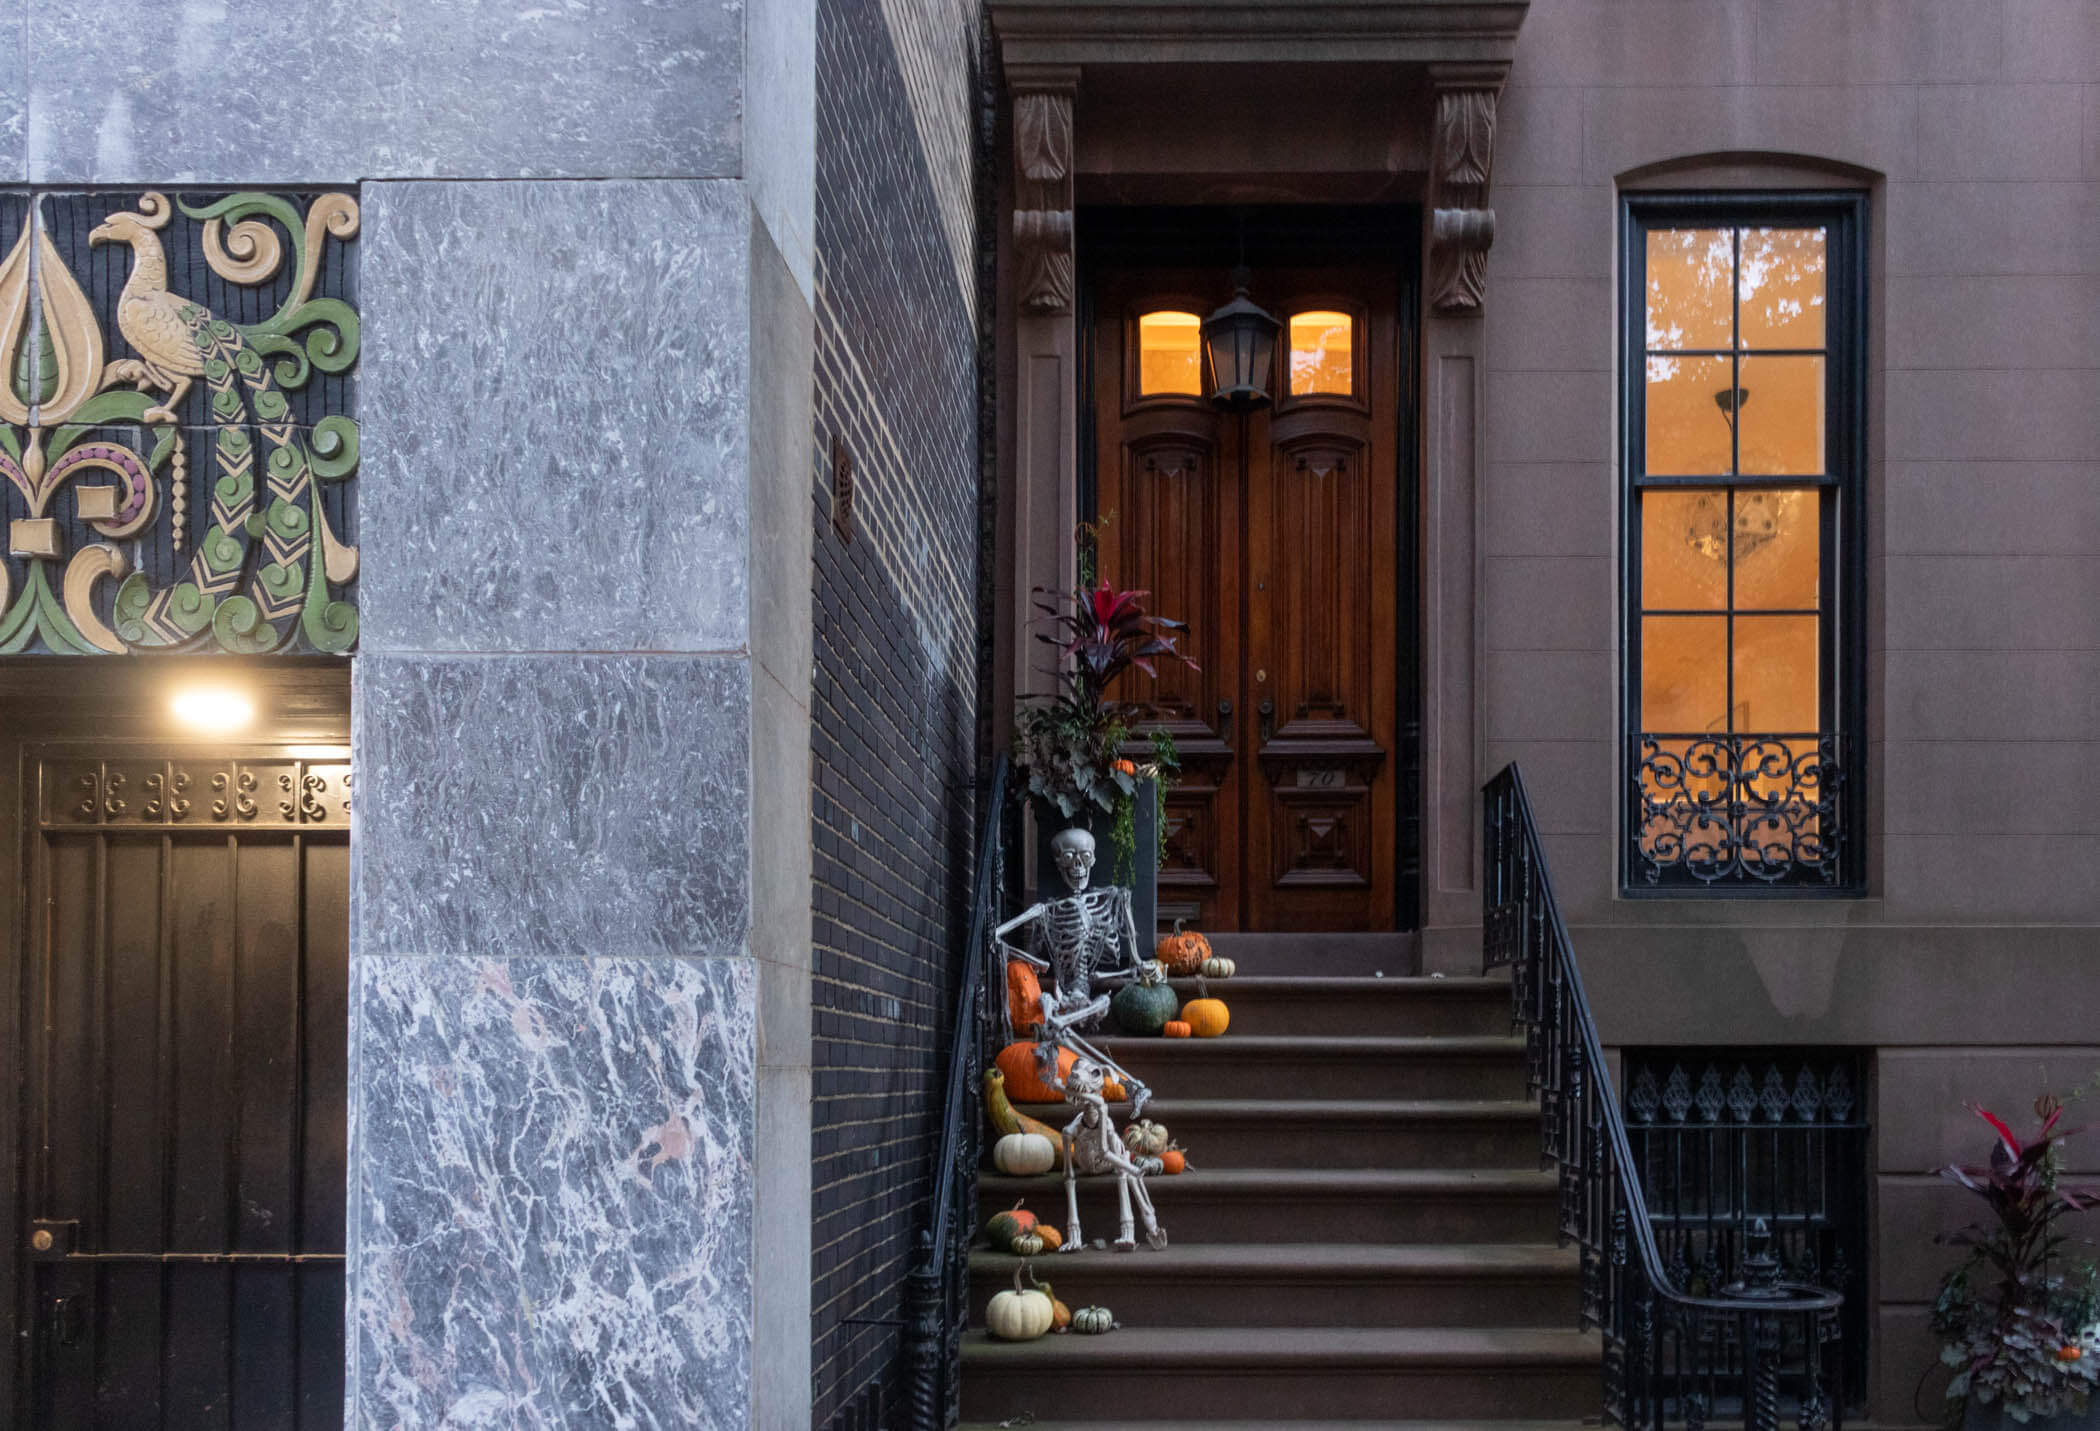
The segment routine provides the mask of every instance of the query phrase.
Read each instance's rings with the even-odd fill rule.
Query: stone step
[[[1359,1099],[1157,1098],[1147,1105],[1146,1116],[1164,1125],[1196,1168],[1357,1169],[1436,1167],[1451,1169],[1527,1169],[1537,1166],[1540,1134],[1538,1107],[1524,1101]],[[1066,1105],[1023,1105],[1023,1111],[1055,1127],[1070,1114]],[[1155,1179],[1162,1189],[1192,1175]]]
[[[1034,1275],[1052,1283],[1068,1305],[1105,1304],[1129,1327],[1279,1326],[1516,1327],[1571,1327],[1578,1307],[1578,1262],[1573,1249],[1523,1244],[1424,1245],[1348,1243],[1176,1244],[1160,1252],[1088,1252],[1032,1258]],[[1009,1287],[1022,1258],[980,1249],[971,1256],[971,1326],[982,1326],[985,1305],[994,1293]]]
[[[1290,1418],[1311,1410],[1331,1420],[1388,1417],[1402,1407],[1414,1418],[1579,1418],[1599,1400],[1600,1350],[1596,1336],[1563,1330],[1448,1328],[1239,1327],[1167,1329],[1128,1326],[1103,1336],[1056,1335],[1025,1343],[1001,1343],[974,1329],[963,1340],[963,1417],[995,1421],[1027,1415],[1076,1419],[1129,1415],[1134,1408],[1168,1408],[1181,1417]]]
[[[1333,977],[1409,976],[1415,973],[1417,965],[1417,937],[1412,933],[1210,933],[1205,931],[1215,953],[1234,959],[1242,976],[1306,975]]]
[[[1231,979],[1204,981],[1208,992],[1229,1004],[1232,1035],[1325,1034],[1363,1033],[1389,1035],[1508,1035],[1512,1029],[1511,994],[1508,980],[1489,978],[1266,976],[1241,972]],[[1170,982],[1183,1000],[1197,996],[1197,981],[1177,978]]]
[[[1520,1099],[1526,1096],[1524,1041],[1505,1036],[1242,1035],[1235,1025],[1222,1037],[1176,1039],[1111,1035],[1098,1040],[1102,1050],[1145,1082],[1157,1097],[1268,1097],[1354,1099]]]
[[[1239,1168],[1198,1165],[1197,1170],[1152,1182],[1155,1205],[1171,1240],[1190,1244],[1303,1242],[1426,1243],[1538,1243],[1553,1241],[1558,1186],[1554,1173],[1531,1170],[1382,1169],[1370,1170]],[[1067,1217],[1062,1180],[1049,1174],[1025,1178],[987,1172],[979,1180],[982,1216],[1025,1198],[1028,1208],[1063,1228]],[[1087,1237],[1112,1240],[1117,1230],[1114,1179],[1084,1178],[1077,1189]]]

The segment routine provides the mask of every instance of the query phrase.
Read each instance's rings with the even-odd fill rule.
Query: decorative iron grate
[[[1842,887],[1852,880],[1843,820],[1846,783],[1839,738],[1831,734],[1674,736],[1643,732],[1631,737],[1628,780],[1633,888],[1680,889],[1721,887]]]
[[[1676,1284],[1694,1295],[1709,1295],[1741,1277],[1749,1232],[1760,1220],[1768,1229],[1785,1278],[1840,1293],[1846,1386],[1864,1388],[1869,1336],[1865,1275],[1868,1264],[1868,1134],[1864,1055],[1840,1049],[1720,1050],[1656,1048],[1624,1053],[1625,1103],[1628,1133],[1658,1246]]]

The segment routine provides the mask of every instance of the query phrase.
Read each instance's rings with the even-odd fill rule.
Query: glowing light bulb
[[[228,687],[189,687],[176,694],[171,709],[178,720],[194,729],[212,733],[221,733],[245,728],[254,718],[254,704],[247,696]]]

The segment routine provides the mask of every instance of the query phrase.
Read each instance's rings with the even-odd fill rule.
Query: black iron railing
[[[1580,1323],[1603,1337],[1603,1412],[1612,1422],[1634,1431],[1681,1425],[1699,1431],[1712,1419],[1743,1423],[1748,1431],[1777,1431],[1784,1410],[1803,1431],[1836,1431],[1844,1406],[1838,1294],[1787,1280],[1765,1229],[1752,1229],[1735,1280],[1698,1296],[1678,1286],[1660,1255],[1641,1183],[1521,777],[1510,765],[1485,786],[1484,967],[1512,969],[1515,1016],[1526,1031],[1528,1083],[1540,1099],[1544,1157],[1559,1171],[1558,1230],[1580,1253]]]
[[[1003,967],[995,969],[992,917],[1002,883],[1000,822],[1006,799],[1008,758],[1000,756],[981,813],[967,943],[958,979],[940,1137],[933,1172],[933,1198],[929,1225],[920,1232],[915,1265],[907,1277],[905,1352],[912,1431],[946,1431],[960,1420],[960,1341],[966,1318],[968,1291],[968,1245],[976,1226],[976,1175],[982,1152],[981,1075],[992,1052],[988,1047],[993,991],[1003,991]]]

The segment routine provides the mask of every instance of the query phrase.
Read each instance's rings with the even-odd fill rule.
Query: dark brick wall
[[[955,964],[967,916],[976,732],[978,445],[975,320],[953,237],[970,238],[969,113],[953,113],[954,96],[971,94],[975,11],[926,0],[885,13],[873,0],[819,0],[817,16],[815,639],[813,734],[814,865],[813,1356],[814,1425],[851,1431],[895,1422],[905,1275],[926,1213]],[[838,440],[854,462],[853,540],[832,530],[832,454]]]

